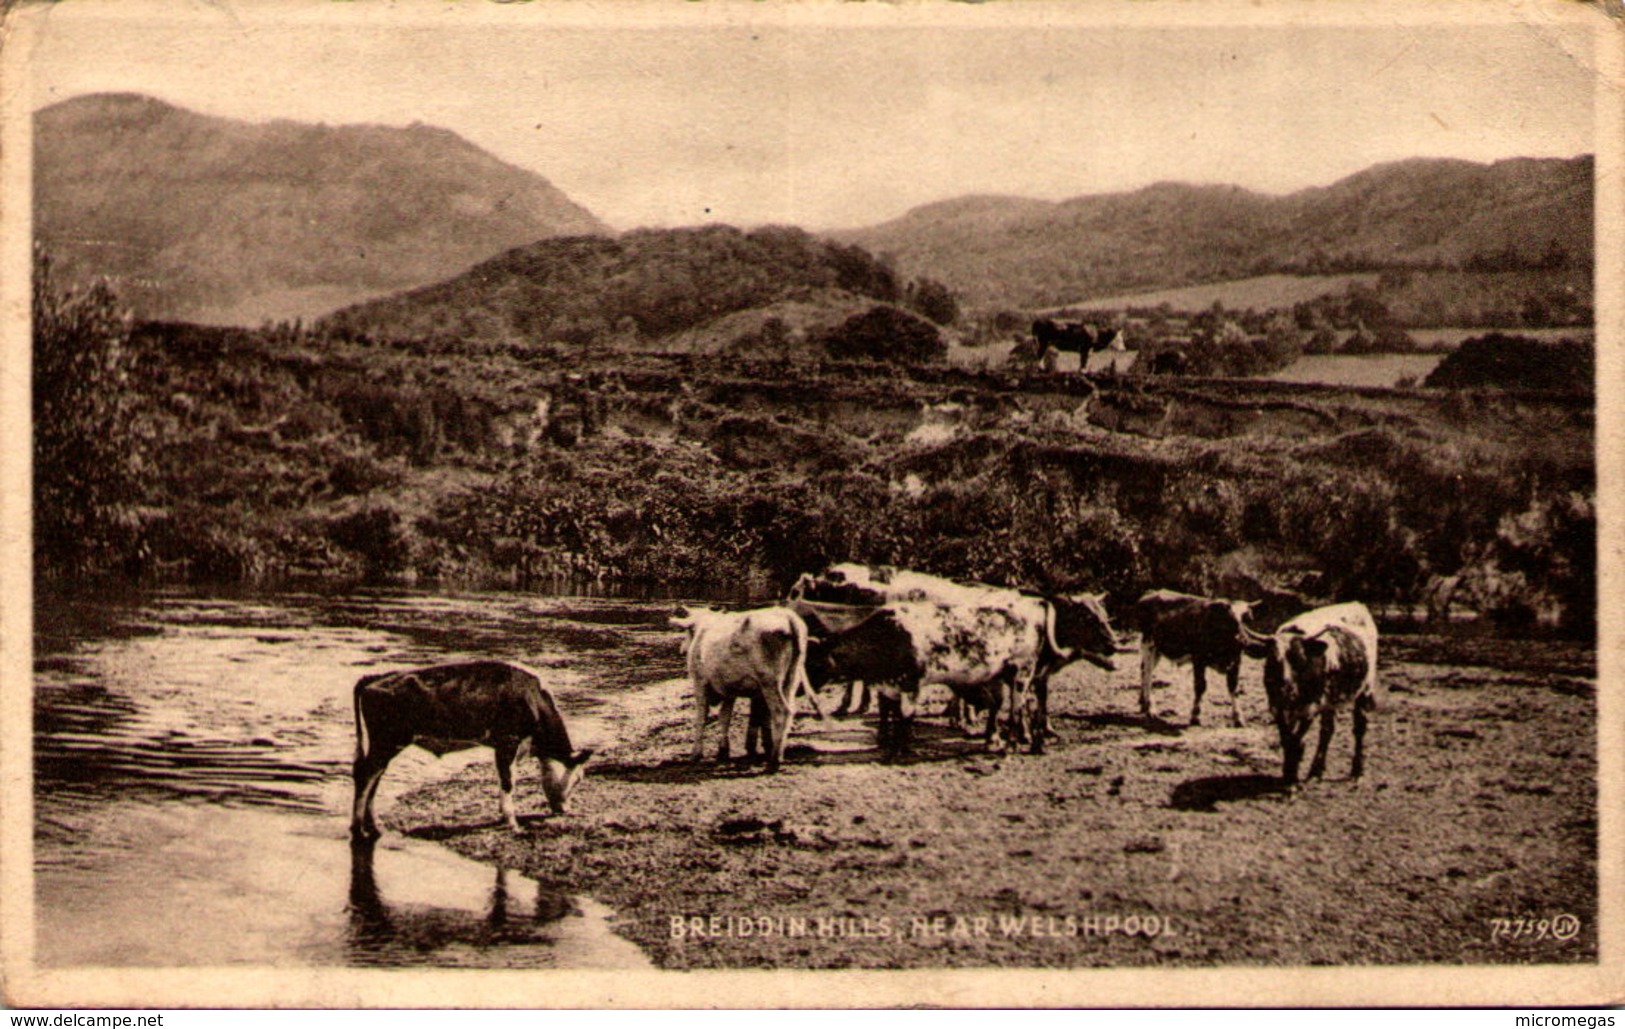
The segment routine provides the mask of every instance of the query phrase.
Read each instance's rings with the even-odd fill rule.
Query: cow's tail
[[[793,709],[798,697],[804,691],[809,701],[821,719],[828,721],[828,716],[820,707],[806,671],[806,662],[808,650],[808,629],[804,619],[794,615],[791,619],[791,662],[780,685],[787,702]]]
[[[360,761],[368,752],[370,742],[366,727],[366,722],[362,708],[362,694],[366,687],[386,677],[380,673],[361,677],[357,682],[353,691],[353,700],[357,742],[355,760]]]
[[[1044,633],[1046,646],[1052,656],[1052,661],[1062,661],[1073,656],[1061,647],[1058,641],[1056,624],[1058,615],[1056,606],[1047,600],[1042,601],[1044,612]]]

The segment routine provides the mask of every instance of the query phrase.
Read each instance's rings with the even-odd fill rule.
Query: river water
[[[215,596],[162,592],[122,597],[40,596],[35,607],[35,784],[36,958],[41,966],[401,965],[443,967],[643,967],[645,955],[611,932],[612,913],[589,898],[565,895],[516,873],[464,859],[435,843],[388,832],[374,848],[352,849],[348,841],[349,771],[355,740],[351,692],[357,677],[372,671],[481,656],[518,660],[538,670],[564,712],[577,747],[613,743],[617,697],[680,673],[664,603],[483,593],[453,596],[405,592]],[[412,747],[391,765],[375,805],[383,813],[401,793],[492,757],[484,747],[439,759]],[[532,763],[521,765],[520,812],[544,810]],[[491,818],[497,820],[493,771]]]

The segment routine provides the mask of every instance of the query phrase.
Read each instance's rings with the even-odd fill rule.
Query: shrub
[[[1594,390],[1595,358],[1594,348],[1588,343],[1573,340],[1545,343],[1519,336],[1492,333],[1466,340],[1428,375],[1424,385],[1437,388],[1476,388],[1480,387],[1542,389],[1570,392],[1590,392]]]
[[[121,561],[142,559],[136,510],[146,459],[148,427],[139,419],[136,398],[130,386],[135,357],[130,345],[130,321],[105,281],[84,290],[58,288],[51,260],[41,249],[34,254],[33,306],[34,544],[37,573],[46,576],[102,571]]]
[[[338,545],[362,557],[368,578],[378,578],[402,571],[407,565],[409,556],[406,532],[397,511],[386,507],[374,507],[337,518],[329,524],[328,537]]]
[[[838,360],[885,361],[901,364],[912,364],[943,360],[948,349],[936,327],[920,318],[891,305],[878,305],[861,314],[855,315],[822,335],[820,341],[831,358]]]

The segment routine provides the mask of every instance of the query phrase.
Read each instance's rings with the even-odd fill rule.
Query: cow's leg
[[[838,716],[846,715],[852,713],[854,697],[854,683],[849,681],[842,685],[841,697],[835,709],[834,713]]]
[[[376,839],[380,834],[374,818],[373,801],[383,775],[389,764],[408,744],[403,742],[375,738],[369,741],[370,745],[366,753],[358,753],[353,765],[353,776],[355,788],[351,832],[353,838],[360,840]]]
[[[721,737],[717,753],[718,761],[728,761],[731,755],[731,722],[736,698],[730,694],[722,698],[719,709],[718,720],[720,725]]]
[[[1142,639],[1141,668],[1140,712],[1143,717],[1149,718],[1151,714],[1150,692],[1152,681],[1152,677],[1158,658],[1158,653],[1154,644],[1150,639]]]
[[[1329,704],[1321,711],[1320,728],[1316,751],[1308,772],[1308,778],[1319,778],[1323,776],[1328,748],[1335,729],[1335,708]]]
[[[753,695],[750,700],[746,742],[746,760],[753,760],[761,749],[763,750],[762,738],[766,724],[766,711],[763,700]]]
[[[918,692],[905,695],[899,691],[895,696],[896,721],[895,732],[895,751],[900,757],[912,753],[912,731],[918,704]]]
[[[1226,671],[1226,682],[1232,705],[1232,726],[1239,728],[1245,725],[1239,702],[1240,686],[1239,680],[1240,664],[1239,660]]]
[[[761,703],[765,706],[766,752],[767,772],[776,774],[780,767],[794,713],[793,685],[788,691],[769,684],[763,691]]]
[[[1018,714],[1007,709],[1006,699],[1010,691],[1007,683],[1001,675],[989,684],[989,703],[984,737],[986,750],[991,753],[1004,753],[1009,746],[1001,729],[1001,715],[1007,716]]]
[[[867,682],[862,680],[858,680],[850,684],[856,698],[853,713],[860,715],[868,714],[871,704],[873,690]]]
[[[1050,736],[1050,676],[1042,675],[1034,675],[1032,681],[1032,704],[1033,708],[1032,727],[1032,742],[1027,748],[1032,754],[1042,754],[1045,742]]]
[[[1283,756],[1282,781],[1288,785],[1297,784],[1303,751],[1303,732],[1284,726],[1280,731]]]
[[[1195,726],[1200,725],[1200,707],[1206,688],[1205,665],[1199,660],[1193,660],[1193,702],[1190,725]]]
[[[884,760],[893,760],[909,750],[909,736],[910,716],[905,710],[903,696],[899,690],[882,687],[877,689],[878,739]]]
[[[703,761],[703,747],[705,727],[709,712],[709,700],[708,692],[703,684],[696,684],[694,698],[694,742],[692,752],[692,760],[696,763]]]
[[[1353,716],[1354,752],[1351,773],[1351,777],[1357,779],[1362,776],[1364,769],[1364,744],[1369,712],[1373,704],[1368,695],[1363,695],[1355,701]]]
[[[796,688],[796,697],[805,696],[813,710],[821,722],[831,722],[831,716],[825,709],[819,698],[818,694],[806,677],[799,677]]]
[[[1051,726],[1048,711],[1049,687],[1049,674],[1041,673],[1034,677],[1031,687],[1035,711],[1031,749],[1032,754],[1042,754],[1047,740],[1055,736]]]
[[[523,832],[517,819],[514,795],[514,767],[519,747],[519,739],[500,739],[493,742],[493,747],[500,789],[499,800],[499,807],[502,818],[513,833]]]
[[[896,711],[896,700],[888,693],[883,692],[878,701],[877,742],[883,760],[888,760],[894,756]]]

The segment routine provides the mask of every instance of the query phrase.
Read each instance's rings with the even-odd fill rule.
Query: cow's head
[[[667,620],[669,625],[684,632],[681,644],[681,653],[686,656],[691,648],[696,632],[696,627],[714,612],[706,608],[690,608],[685,606],[678,608],[676,614]]]
[[[809,590],[815,586],[817,579],[812,573],[802,573],[791,587],[787,594],[787,600],[794,601],[806,598]]]
[[[594,751],[589,748],[577,751],[565,759],[546,757],[541,759],[542,783],[545,796],[554,814],[563,815],[568,813],[568,804],[571,795],[584,774],[586,762],[593,756]]]
[[[1115,670],[1115,665],[1111,658],[1122,646],[1104,606],[1105,592],[1053,596],[1050,601],[1055,613],[1052,644],[1059,650],[1073,659],[1084,659],[1108,671]]]
[[[1319,634],[1309,637],[1294,629],[1263,638],[1268,641],[1264,673],[1264,686],[1272,713],[1281,730],[1301,735],[1307,726],[1314,708],[1324,690],[1326,678],[1326,663],[1330,640]]]
[[[1256,603],[1251,601],[1215,600],[1210,603],[1209,610],[1215,617],[1209,622],[1210,630],[1234,637],[1236,643],[1245,653],[1254,654],[1255,650],[1250,648],[1254,639],[1259,637],[1249,629],[1248,622]]]

